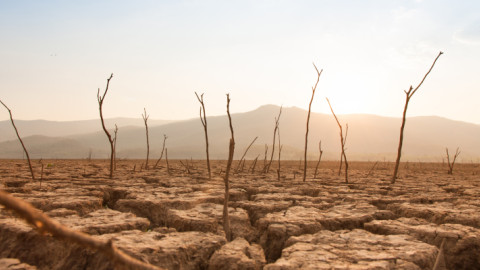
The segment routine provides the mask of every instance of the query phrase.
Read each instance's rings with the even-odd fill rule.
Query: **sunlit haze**
[[[312,108],[314,112],[330,113],[325,97],[329,98],[337,114],[364,113],[400,117],[404,106],[405,90],[418,84],[440,51],[444,52],[428,78],[409,104],[408,116],[433,115],[480,124],[480,81],[478,73],[480,56],[480,1],[399,0],[395,1],[284,1],[280,0],[238,1],[183,1],[0,1],[0,99],[10,106],[16,119],[77,120],[98,118],[97,89],[103,90],[110,73],[114,74],[104,106],[104,117],[141,117],[144,106],[152,119],[176,120],[198,117],[199,104],[193,92],[205,93],[207,116],[226,114],[226,92],[231,94],[231,112],[246,112],[265,104],[292,106],[307,109],[316,75],[312,62],[323,71]],[[0,120],[8,120],[8,113],[1,108]]]

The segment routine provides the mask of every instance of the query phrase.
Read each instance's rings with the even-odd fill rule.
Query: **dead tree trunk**
[[[11,122],[14,129],[16,133],[17,137],[21,144],[25,154],[27,158],[29,169],[31,174],[32,180],[35,180],[35,178],[28,151],[27,150],[20,136],[16,126],[14,122],[11,110],[7,106],[7,105],[0,100],[0,103],[8,110]]]
[[[113,178],[114,164],[114,152],[115,152],[113,139],[106,127],[104,121],[102,108],[104,100],[105,97],[108,91],[109,83],[113,76],[113,72],[107,80],[106,88],[103,95],[101,97],[100,94],[100,88],[98,88],[97,95],[97,99],[99,106],[99,110],[102,127],[107,137],[110,144],[111,151],[110,158],[110,176],[109,174],[110,179]]]
[[[317,174],[318,170],[321,160],[323,153],[323,151],[321,147],[321,140],[319,143],[319,159],[316,165],[314,176],[314,180],[315,179],[317,178]]]
[[[453,174],[453,168],[457,158],[461,152],[460,153],[458,146],[455,153],[455,154],[451,163],[450,160],[448,148],[446,148],[446,152],[448,165],[449,167],[448,174],[451,175]]]
[[[340,131],[341,152],[341,157],[342,157],[340,161],[339,174],[340,176],[342,165],[341,167],[342,162],[342,158],[345,162],[345,183],[349,184],[348,183],[348,163],[345,151],[345,146],[348,133],[348,124],[346,124],[346,126],[345,137],[343,134],[343,128],[335,114],[331,105],[328,99],[329,98],[326,98],[332,113],[339,127]]]
[[[306,126],[305,140],[304,157],[304,168],[303,179],[304,183],[306,181],[307,167],[307,150],[308,142],[309,124],[311,111],[311,107],[315,93],[320,77],[320,76],[323,71],[324,70],[318,71],[317,67],[313,64],[317,73],[317,80],[314,87],[312,87],[312,94],[311,99],[309,104],[309,108],[307,117]]]
[[[144,107],[144,114],[143,112],[142,117],[144,121],[146,131],[146,135],[147,153],[146,158],[145,169],[148,170],[149,152],[149,138],[148,125],[147,120],[148,122],[149,115],[147,115],[146,110]]]
[[[166,140],[168,138],[164,133],[164,137],[163,144],[161,154],[154,167],[154,169],[157,168],[158,165],[162,158],[164,153]]]
[[[257,140],[258,136],[253,139],[253,140],[246,149],[239,162],[237,165],[236,170],[235,168],[235,173],[237,173],[240,168],[241,163],[242,165],[242,160],[244,163],[244,159],[248,151],[256,140]],[[243,172],[243,167],[242,170]]]
[[[230,101],[229,94],[227,94],[227,112],[231,134],[231,137],[229,145],[229,153],[227,165],[226,172],[224,180],[225,186],[225,193],[223,213],[223,225],[226,236],[227,241],[232,241],[232,236],[230,226],[230,221],[228,213],[229,193],[229,175],[231,167],[233,160],[235,145],[234,134],[231,117],[230,115],[229,108]]]
[[[211,170],[209,156],[209,144],[207,126],[207,121],[204,102],[203,97],[204,94],[203,93],[199,96],[195,91],[195,94],[197,98],[201,105],[200,110],[200,119],[204,128],[206,147],[207,167],[208,171],[209,179],[211,179]]]
[[[406,95],[406,100],[405,104],[402,118],[402,122],[400,130],[400,135],[398,148],[397,155],[394,172],[392,178],[391,183],[394,184],[397,178],[398,171],[400,162],[403,143],[404,131],[406,120],[406,115],[409,102],[411,98],[423,83],[424,82],[426,78],[432,70],[439,57],[444,53],[440,51],[430,68],[423,78],[419,84],[414,90],[412,86],[411,85],[408,91],[404,91]]]
[[[281,105],[280,110],[278,115],[279,116],[275,118],[275,125],[274,129],[273,138],[272,150],[270,160],[266,168],[265,169],[265,173],[268,173],[272,164],[275,150],[276,138],[277,131],[279,127],[279,122],[282,111],[282,106]]]

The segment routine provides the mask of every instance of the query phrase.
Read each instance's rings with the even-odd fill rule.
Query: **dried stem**
[[[419,84],[414,90],[412,86],[411,85],[408,91],[404,91],[406,95],[406,100],[405,104],[402,118],[402,122],[400,130],[400,135],[398,148],[397,155],[394,172],[392,178],[391,183],[394,184],[397,178],[398,171],[400,162],[403,143],[404,131],[405,126],[406,122],[406,115],[409,102],[411,98],[420,87],[422,85],[426,78],[432,70],[439,57],[444,53],[440,51],[430,68],[423,78]]]
[[[315,168],[314,179],[318,178],[317,177],[317,174],[318,170],[321,160],[323,153],[323,151],[321,145],[321,140],[319,143],[319,159],[317,163]]]
[[[282,111],[283,106],[281,106],[279,112],[278,116],[275,119],[275,125],[274,129],[273,136],[272,150],[270,160],[266,168],[264,169],[265,173],[268,173],[272,164],[275,150],[276,138],[277,131],[279,127],[279,122]]]
[[[21,144],[25,154],[27,157],[29,168],[31,174],[32,180],[35,180],[35,178],[28,151],[27,150],[20,136],[16,126],[14,122],[11,110],[7,106],[7,105],[0,100],[0,103],[8,110],[10,117],[11,122],[14,129],[16,133],[17,137]]]
[[[200,110],[200,119],[202,124],[204,128],[205,137],[206,145],[207,166],[208,171],[209,179],[211,179],[211,169],[209,157],[209,144],[207,126],[207,121],[205,109],[205,106],[203,98],[204,93],[203,93],[199,96],[195,91],[195,94],[197,98],[201,105]]]
[[[311,107],[315,93],[322,71],[323,73],[323,69],[320,71],[318,71],[317,67],[313,64],[317,73],[317,80],[314,87],[312,87],[312,94],[311,99],[309,104],[309,108],[307,117],[306,126],[305,140],[304,157],[304,168],[303,179],[304,183],[306,181],[307,167],[307,150],[308,142],[309,124],[311,111]]]
[[[146,131],[146,135],[147,153],[146,158],[145,169],[148,170],[149,152],[149,138],[148,125],[147,120],[148,122],[149,115],[147,115],[146,110],[144,107],[144,114],[143,112],[142,117],[144,121]]]
[[[349,184],[348,183],[348,163],[345,151],[345,146],[348,133],[348,124],[346,124],[346,128],[345,135],[343,133],[343,128],[333,110],[328,98],[326,98],[332,113],[336,121],[338,126],[339,126],[340,132],[341,152],[341,157],[339,170],[339,174],[340,176],[342,165],[342,159],[344,160],[345,164],[345,183]]]
[[[0,190],[0,204],[4,205],[6,208],[14,211],[18,214],[42,234],[49,233],[53,236],[62,240],[79,244],[81,245],[98,251],[109,257],[116,267],[124,267],[130,269],[161,269],[161,268],[145,263],[131,257],[120,250],[113,244],[112,240],[103,241],[81,232],[75,231],[67,227],[52,219],[28,203],[12,196]]]
[[[227,94],[227,112],[231,134],[231,137],[229,145],[229,153],[227,165],[226,172],[224,180],[225,186],[225,195],[223,213],[223,223],[224,229],[226,236],[227,241],[231,241],[232,239],[231,231],[230,226],[230,221],[228,213],[229,193],[229,175],[231,167],[233,160],[235,145],[234,134],[231,117],[230,115],[229,108],[230,101],[229,94]]]
[[[161,154],[154,167],[154,168],[158,168],[157,167],[162,158],[164,153],[166,140],[168,138],[164,133],[164,137],[163,144]]]
[[[258,136],[253,139],[253,140],[246,149],[239,162],[237,165],[236,170],[235,168],[235,173],[237,173],[239,169],[241,164],[242,164],[242,160],[244,162],[245,157],[248,151],[256,140],[257,140]]]
[[[453,158],[452,162],[450,162],[450,158],[448,148],[446,148],[447,160],[449,168],[448,173],[448,174],[452,175],[453,173],[453,168],[457,158],[461,152],[460,153],[458,146],[455,153],[455,154]]]
[[[110,81],[113,76],[113,72],[107,80],[107,82],[105,90],[102,96],[100,96],[100,88],[98,88],[97,95],[97,99],[99,106],[99,110],[102,127],[107,137],[110,144],[111,149],[110,160],[110,176],[109,174],[110,179],[113,178],[114,164],[114,152],[115,152],[113,139],[106,127],[104,121],[102,108],[105,97],[108,91]]]

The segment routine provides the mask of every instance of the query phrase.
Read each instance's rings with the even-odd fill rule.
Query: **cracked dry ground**
[[[432,269],[444,238],[444,254],[441,258],[441,269],[480,269],[480,167],[475,164],[458,164],[453,175],[446,175],[447,167],[441,164],[407,163],[401,165],[400,177],[395,185],[389,185],[393,163],[380,163],[372,170],[373,163],[353,162],[350,167],[350,184],[345,184],[342,176],[337,175],[338,162],[321,162],[318,179],[312,179],[315,164],[312,162],[307,181],[302,182],[298,162],[282,162],[282,178],[277,180],[276,167],[268,174],[240,172],[231,176],[231,190],[229,210],[234,241],[227,243],[222,226],[222,210],[224,187],[221,172],[227,162],[213,161],[213,180],[206,179],[205,161],[194,161],[189,173],[179,161],[170,161],[170,175],[164,166],[154,169],[139,171],[142,161],[124,160],[118,161],[115,179],[108,179],[108,161],[67,160],[44,161],[43,183],[29,181],[29,172],[24,161],[4,161],[0,164],[1,188],[27,201],[67,226],[103,239],[112,239],[119,248],[134,257],[146,262],[169,269]],[[41,235],[2,207],[0,213],[0,269],[113,269],[112,264],[101,254],[74,244],[66,243],[46,235]],[[34,165],[39,179],[41,166],[37,161]]]

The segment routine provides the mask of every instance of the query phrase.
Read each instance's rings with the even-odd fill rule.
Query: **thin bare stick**
[[[414,90],[412,86],[411,85],[408,91],[404,91],[406,95],[406,100],[405,104],[402,118],[402,122],[400,130],[400,135],[398,148],[397,155],[394,172],[392,178],[391,183],[394,184],[397,178],[398,171],[400,162],[403,143],[404,131],[406,120],[406,115],[409,102],[411,98],[420,87],[422,85],[426,78],[432,70],[439,57],[444,53],[440,51],[430,68],[423,78],[419,84]]]
[[[206,146],[207,168],[208,170],[209,179],[211,179],[211,170],[209,156],[209,142],[208,138],[207,121],[205,109],[205,106],[203,98],[204,93],[203,93],[199,96],[195,91],[195,94],[197,98],[201,105],[200,110],[200,119],[204,129],[205,136]]]
[[[253,174],[254,173],[257,161],[258,161],[259,155],[257,155],[257,156],[254,160],[251,166],[248,170],[249,171]]]
[[[102,127],[107,137],[110,144],[111,151],[110,158],[110,176],[109,174],[110,179],[113,178],[114,164],[114,152],[115,152],[113,139],[106,127],[104,121],[102,108],[104,100],[105,97],[108,91],[110,81],[113,76],[113,72],[107,80],[106,88],[102,96],[100,96],[100,88],[98,88],[97,95],[97,99],[99,106],[99,110]]]
[[[345,146],[346,140],[348,133],[348,124],[346,124],[346,128],[345,137],[343,134],[343,128],[333,110],[328,98],[326,98],[332,113],[339,127],[340,131],[341,153],[341,157],[342,157],[340,161],[339,175],[340,175],[342,166],[342,159],[344,160],[345,164],[345,182],[348,183],[348,163],[345,152]]]
[[[460,153],[458,146],[457,148],[454,157],[453,156],[453,160],[451,163],[450,160],[448,148],[446,148],[447,160],[449,168],[448,173],[450,175],[454,174],[453,173],[453,168],[456,160],[458,156],[461,152]]]
[[[309,104],[309,108],[307,117],[306,126],[305,140],[304,157],[304,168],[303,179],[304,183],[306,181],[307,169],[307,151],[308,141],[309,125],[311,110],[311,106],[314,98],[315,92],[322,72],[323,72],[323,68],[320,72],[317,68],[314,63],[313,65],[317,73],[317,80],[314,87],[312,87],[312,94],[311,99]]]
[[[146,132],[146,137],[147,151],[146,158],[145,169],[147,170],[149,169],[148,165],[149,157],[149,138],[148,125],[147,120],[148,122],[149,115],[147,115],[146,110],[144,107],[144,114],[143,112],[142,117],[144,121]]]
[[[20,136],[16,126],[13,119],[12,113],[8,106],[0,100],[0,103],[8,110],[10,117],[11,122],[14,129],[16,133],[17,137],[21,144],[25,154],[27,157],[29,168],[31,174],[32,180],[35,180],[35,178],[28,151],[27,150]]]
[[[265,169],[265,173],[268,173],[272,164],[275,150],[276,138],[277,131],[279,127],[279,122],[282,111],[283,106],[281,106],[277,117],[275,117],[275,125],[274,129],[273,136],[272,150],[270,160],[266,168]]]
[[[154,169],[157,168],[158,165],[162,158],[164,153],[166,140],[168,138],[164,133],[164,137],[163,144],[161,154],[154,167]]]
[[[248,151],[255,141],[257,140],[258,136],[253,139],[253,140],[246,149],[239,162],[237,165],[236,170],[235,168],[235,173],[237,173],[239,169],[240,165],[244,159]]]
[[[75,243],[98,251],[109,257],[116,267],[125,267],[131,269],[161,269],[161,268],[145,263],[131,257],[117,248],[113,243],[112,240],[104,241],[100,240],[82,232],[75,231],[61,224],[55,220],[49,217],[28,203],[20,199],[14,197],[0,190],[0,204],[4,205],[7,209],[13,210],[42,234],[49,233],[53,236],[62,240]]]
[[[232,122],[229,110],[230,98],[228,93],[227,96],[227,112],[231,134],[231,137],[229,145],[229,153],[227,165],[226,172],[224,180],[225,184],[225,195],[223,213],[223,225],[226,236],[227,241],[232,241],[232,236],[230,226],[230,221],[228,213],[229,193],[229,175],[231,167],[233,160],[235,146],[234,133],[233,129]]]
[[[321,160],[323,153],[323,151],[321,145],[321,141],[320,139],[319,146],[319,159],[316,165],[314,176],[314,180],[315,179],[317,178],[317,174],[318,170]]]

